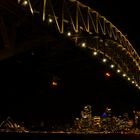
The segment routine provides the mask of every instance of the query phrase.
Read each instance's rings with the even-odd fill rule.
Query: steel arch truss
[[[43,21],[47,23],[48,24],[53,24],[60,33],[66,35],[72,40],[76,43],[76,45],[86,48],[90,50],[95,56],[98,52],[100,54],[108,60],[111,61],[116,68],[116,70],[119,74],[121,72],[122,76],[125,77],[134,84],[140,89],[140,58],[138,54],[132,45],[124,35],[109,21],[103,16],[102,16],[97,12],[93,10],[89,7],[83,4],[76,0],[45,0],[39,1],[41,0],[36,0],[36,2],[33,0],[27,0],[27,2],[25,6],[24,4],[25,9],[28,9],[32,15],[39,15]],[[23,5],[24,0],[19,0],[19,4]]]

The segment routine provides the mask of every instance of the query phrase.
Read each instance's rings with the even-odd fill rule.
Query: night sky
[[[106,106],[112,107],[114,113],[126,112],[135,109],[140,109],[139,98],[140,100],[139,90],[137,89],[105,65],[101,63],[101,61],[91,56],[91,53],[82,49],[76,47],[70,42],[61,36],[56,38],[60,39],[59,45],[54,43],[47,44],[41,44],[41,46],[7,59],[0,62],[1,92],[0,110],[1,118],[4,118],[10,116],[15,119],[27,122],[39,120],[47,120],[62,122],[71,120],[80,115],[80,112],[84,105],[90,104],[93,108],[93,114],[101,115]],[[95,0],[86,1],[82,0],[83,2],[88,4],[102,15],[104,16],[120,29],[123,33],[127,35],[129,40],[134,46],[138,53],[140,52],[139,46],[140,44],[138,35],[140,31],[138,27],[139,23],[137,9],[137,2],[134,3],[130,2],[124,4],[119,1],[103,0],[93,1]],[[105,76],[106,71],[112,75],[109,77]],[[52,82],[56,82],[58,85],[52,85]],[[130,7],[131,3],[133,7]]]

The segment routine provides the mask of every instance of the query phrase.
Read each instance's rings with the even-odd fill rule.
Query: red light
[[[57,86],[58,85],[56,81],[52,81],[52,86]]]
[[[112,75],[108,72],[106,72],[105,75],[106,77],[110,77]]]

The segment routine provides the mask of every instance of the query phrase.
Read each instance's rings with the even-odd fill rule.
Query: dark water
[[[103,135],[95,134],[79,134],[81,135],[77,134],[78,135],[74,134],[31,134],[15,133],[0,133],[0,140],[8,140],[6,139],[11,140],[140,140],[140,135],[130,135],[114,134],[101,134]]]

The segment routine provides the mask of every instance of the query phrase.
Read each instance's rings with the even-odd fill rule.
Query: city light
[[[85,109],[81,110],[81,115],[78,119],[76,118],[75,118],[73,130],[75,133],[86,132],[87,135],[88,131],[90,133],[102,133],[100,134],[106,133],[104,134],[113,133],[130,134],[135,133],[140,134],[140,129],[135,125],[136,123],[138,127],[139,124],[138,121],[140,117],[140,111],[134,112],[132,113],[135,115],[135,120],[133,119],[129,118],[129,117],[128,113],[124,113],[118,116],[112,114],[112,109],[107,107],[104,111],[102,116],[93,116],[92,113],[92,109],[90,108],[89,107],[86,111]],[[137,118],[137,121],[135,121],[136,120]],[[134,120],[135,122],[134,124]]]

